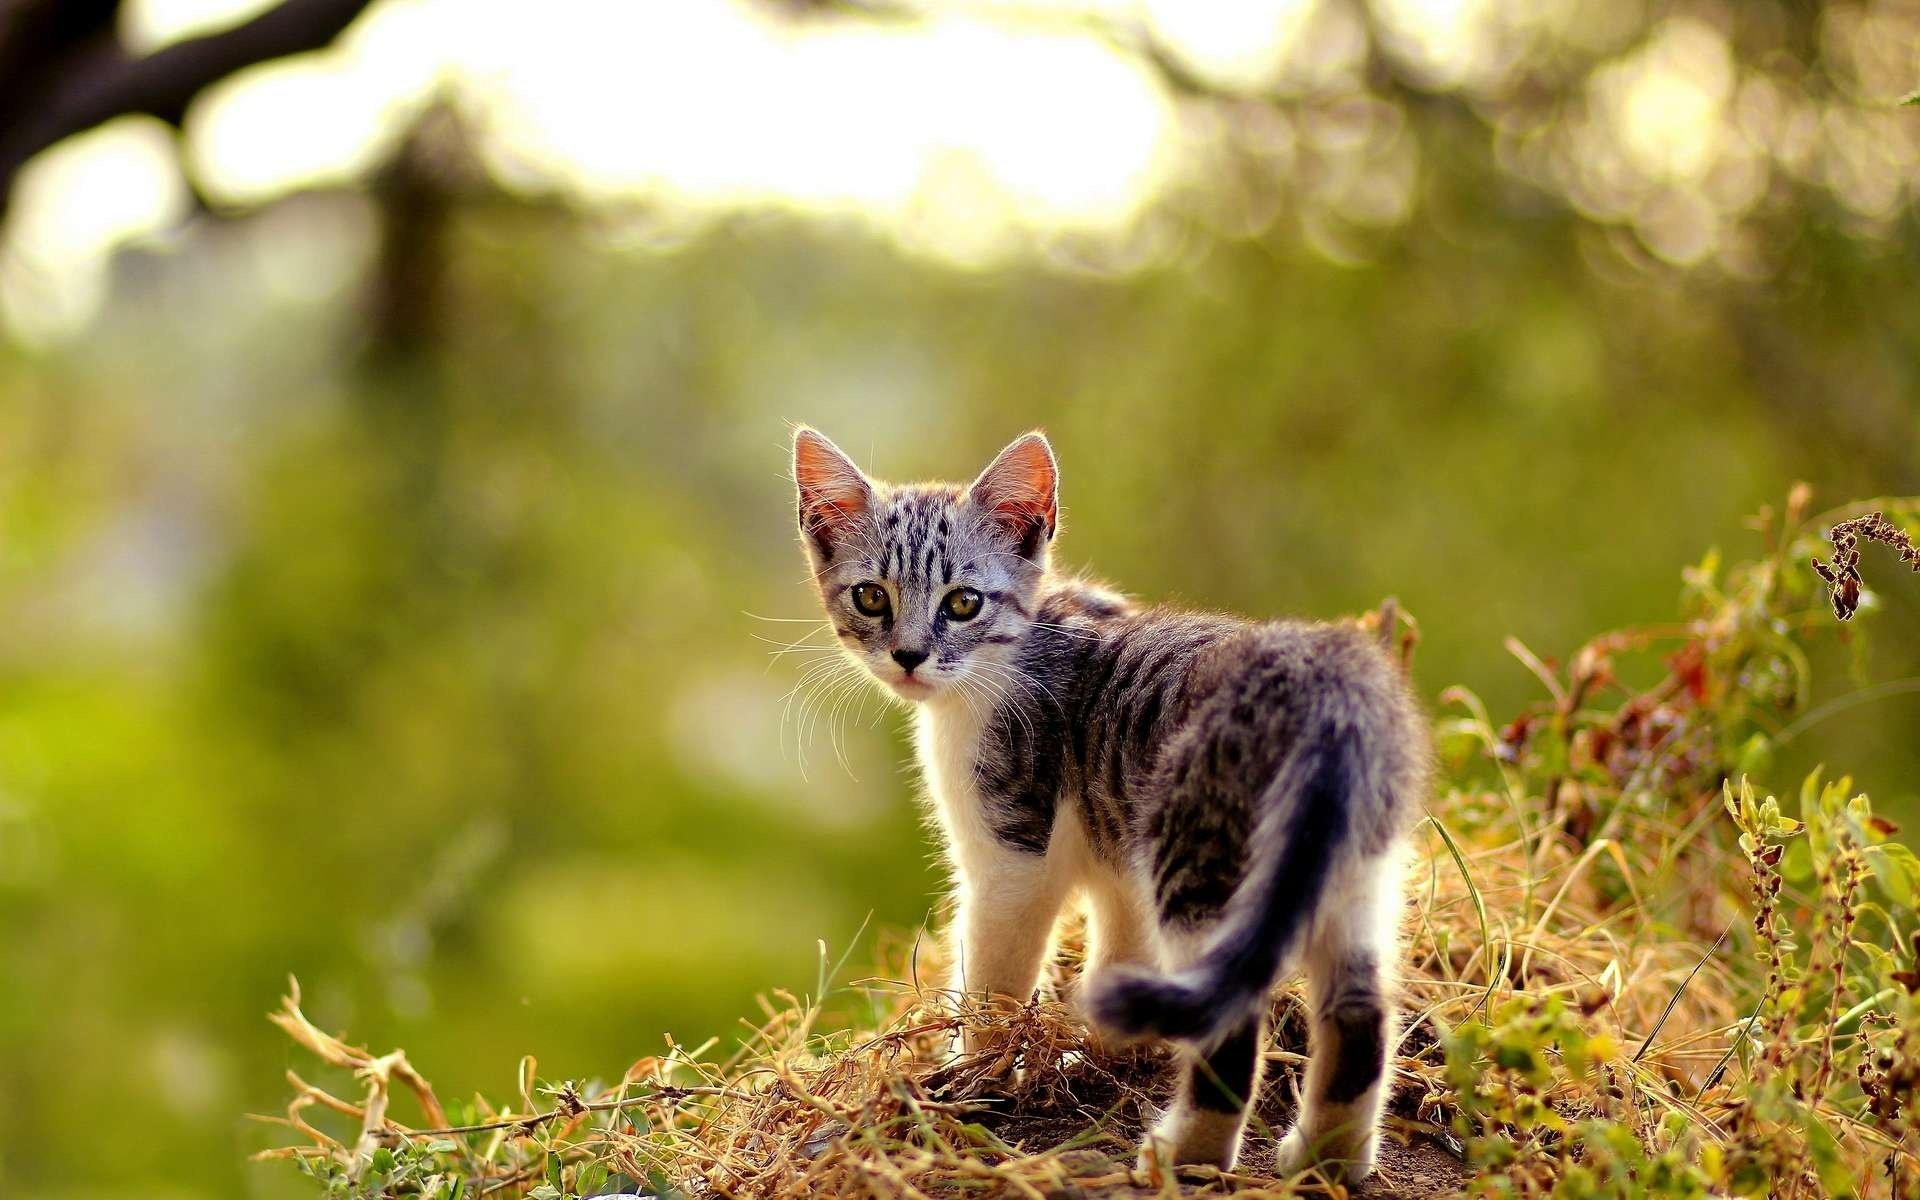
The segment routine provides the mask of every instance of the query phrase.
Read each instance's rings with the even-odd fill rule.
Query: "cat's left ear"
[[[1006,447],[970,486],[969,497],[1009,531],[1022,557],[1039,562],[1057,527],[1057,465],[1047,439],[1038,430],[1025,434]]]

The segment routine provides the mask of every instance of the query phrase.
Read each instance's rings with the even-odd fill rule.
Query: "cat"
[[[802,426],[793,440],[800,534],[838,647],[915,709],[918,757],[957,882],[957,989],[1024,1003],[1037,989],[1059,912],[1077,892],[1088,907],[1091,941],[1079,1001],[1099,1031],[1121,1039],[1159,1037],[1175,1043],[1179,1077],[1173,1098],[1141,1147],[1142,1164],[1234,1166],[1261,1079],[1268,993],[1281,975],[1300,964],[1309,975],[1310,1051],[1298,1116],[1276,1151],[1285,1175],[1316,1162],[1356,1180],[1373,1169],[1389,1078],[1404,836],[1428,786],[1427,729],[1399,666],[1358,626],[1244,619],[1146,606],[1048,567],[1058,522],[1056,458],[1043,434],[1032,431],[1009,444],[971,484],[889,485],[869,478],[825,436]]]

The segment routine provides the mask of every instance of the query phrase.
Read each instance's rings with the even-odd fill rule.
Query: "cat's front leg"
[[[1043,855],[1010,850],[976,857],[961,866],[954,987],[975,1001],[985,998],[990,1003],[1018,1005],[1031,1001],[1052,943],[1053,930],[1066,889]],[[963,1048],[970,1054],[982,1048],[982,1031],[970,1025],[963,1033]]]

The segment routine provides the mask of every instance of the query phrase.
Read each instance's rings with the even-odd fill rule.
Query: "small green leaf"
[[[1811,846],[1806,840],[1796,840],[1788,845],[1780,868],[1781,872],[1788,880],[1798,884],[1803,884],[1814,879],[1814,869]]]
[[[1902,99],[1900,103],[1903,106],[1920,106],[1920,91],[1916,91]]]
[[[603,1164],[596,1162],[583,1165],[576,1177],[576,1192],[582,1196],[592,1196],[600,1193],[607,1176],[607,1169]]]
[[[1808,813],[1814,810],[1818,803],[1823,790],[1822,778],[1824,773],[1824,763],[1814,767],[1802,781],[1800,796],[1800,806],[1803,813]]]
[[[1867,848],[1864,853],[1876,880],[1900,906],[1910,906],[1914,901],[1916,884],[1920,884],[1920,861],[1909,847],[1895,843]]]
[[[395,1165],[395,1157],[387,1147],[380,1147],[375,1149],[371,1159],[371,1166],[375,1173],[384,1175],[392,1171]]]
[[[1496,954],[1484,900],[1463,853],[1446,827],[1429,812],[1428,819],[1439,834],[1463,877],[1473,904],[1488,965],[1486,991],[1477,1007],[1482,1007],[1490,1002],[1502,977],[1494,966]]]
[[[1831,1197],[1850,1197],[1855,1195],[1854,1180],[1842,1158],[1838,1144],[1830,1130],[1817,1118],[1808,1113],[1806,1131],[1808,1148],[1813,1159],[1816,1173]]]
[[[685,1200],[686,1193],[672,1183],[660,1171],[656,1169],[648,1171],[647,1188],[659,1200]]]

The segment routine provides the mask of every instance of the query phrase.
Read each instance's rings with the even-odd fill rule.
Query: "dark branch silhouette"
[[[0,216],[4,211],[20,169],[37,154],[65,138],[124,115],[149,115],[178,127],[192,101],[208,87],[249,66],[327,46],[359,16],[371,0],[288,0],[232,28],[179,42],[142,58],[128,55],[115,31],[121,0],[0,0]]]

